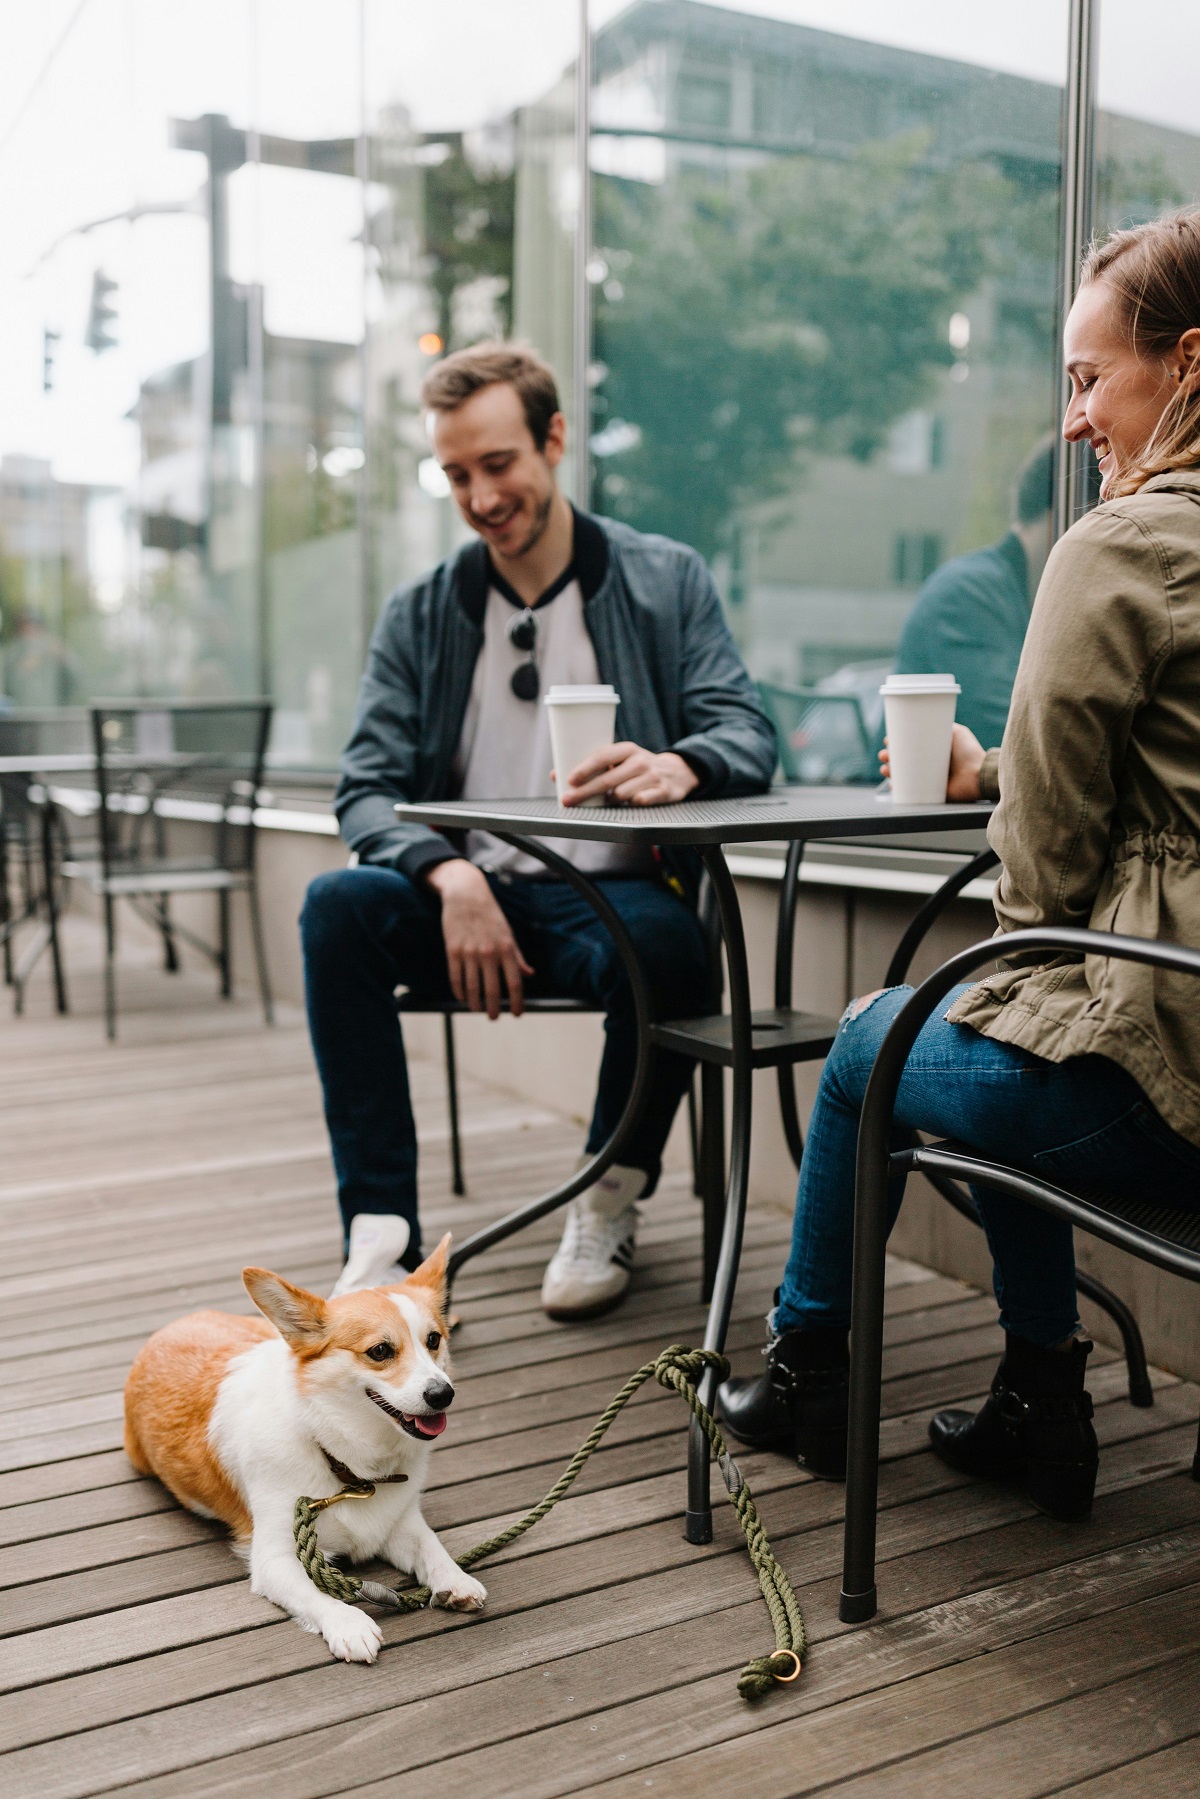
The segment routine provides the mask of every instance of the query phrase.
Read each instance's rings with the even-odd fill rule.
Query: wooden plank
[[[0,1508],[0,1545],[17,1544],[169,1508],[175,1503],[157,1483],[136,1476],[122,1455],[81,1459],[82,1472],[66,1492]],[[535,1441],[539,1459],[553,1451],[544,1427],[560,1424],[565,1460],[613,1389],[611,1382],[599,1382],[506,1405],[490,1405],[479,1415],[455,1420],[455,1428],[469,1427],[454,1440],[457,1451],[476,1442],[490,1445],[481,1463],[470,1466],[474,1477],[486,1477],[489,1459],[508,1470],[519,1464],[508,1459],[513,1441]],[[1102,1447],[1136,1438],[1142,1463],[1156,1469],[1165,1457],[1152,1440],[1170,1428],[1184,1426],[1184,1436],[1171,1444],[1171,1464],[1183,1464],[1187,1454],[1187,1430],[1196,1411],[1196,1390],[1181,1382],[1160,1392],[1159,1402],[1148,1413],[1097,1398],[1096,1427]],[[630,1434],[655,1434],[676,1424],[676,1402],[655,1388],[644,1390],[631,1406],[632,1423],[617,1426],[614,1441],[630,1441]],[[927,1447],[927,1412],[891,1419],[882,1444],[886,1460]],[[113,1463],[111,1480],[102,1485],[94,1463]],[[666,1515],[675,1509],[679,1491],[671,1485]],[[1131,1469],[1124,1465],[1118,1473],[1128,1483]],[[21,1475],[3,1475],[0,1484],[17,1480]]]
[[[711,1737],[711,1709],[747,1730],[770,1718],[772,1707],[749,1707],[735,1695],[733,1676],[745,1653],[733,1632],[756,1608],[749,1602],[614,1643],[582,1648],[547,1667],[524,1667],[469,1687],[470,1665],[448,1670],[452,1683],[441,1704],[432,1702],[427,1670],[439,1664],[433,1644],[422,1655],[415,1692],[409,1670],[393,1674],[387,1657],[366,1681],[360,1669],[284,1678],[247,1707],[237,1696],[170,1713],[170,1741],[157,1741],[150,1753],[181,1771],[139,1783],[137,1769],[149,1760],[142,1731],[119,1727],[90,1735],[91,1750],[103,1758],[106,1780],[143,1795],[270,1792],[282,1799],[342,1791],[350,1771],[355,1789],[416,1793],[435,1762],[437,1787],[450,1795],[567,1793],[653,1748],[651,1719],[657,1714]],[[814,1651],[802,1696],[782,1694],[774,1711],[818,1708],[812,1724],[873,1706],[905,1716],[905,1698],[920,1678],[956,1680],[952,1664],[963,1649],[979,1661],[983,1650],[1008,1645],[1036,1655],[1038,1634],[1048,1630],[1060,1641],[1087,1630],[1105,1599],[1130,1645],[1124,1666],[1152,1665],[1167,1649],[1147,1620],[1187,1618],[1182,1649],[1200,1644],[1200,1621],[1173,1588],[1197,1567],[1200,1546],[1193,1531],[1152,1558],[1137,1547],[1019,1581],[1010,1586],[923,1611],[870,1633],[836,1637],[831,1605],[818,1628],[824,1648]],[[289,1727],[276,1743],[204,1766],[184,1761],[189,1741],[198,1749],[228,1748],[240,1729],[261,1727],[262,1704],[274,1704]],[[46,1796],[70,1792],[72,1763],[62,1743],[9,1758],[19,1781],[36,1775]],[[357,1685],[363,1718],[312,1730],[321,1713],[343,1713]],[[946,1714],[921,1707],[919,1728],[947,1730]],[[483,1629],[441,1647],[470,1657]],[[841,1718],[840,1745],[861,1750],[861,1732]],[[889,1755],[887,1734],[870,1733],[864,1754]],[[1044,1685],[1063,1690],[1063,1678],[1044,1656]],[[403,1695],[385,1710],[388,1688]],[[319,1708],[318,1685],[333,1699]],[[370,1788],[363,1777],[396,1783]],[[297,1742],[297,1710],[307,1726]]]
[[[105,1524],[178,1509],[173,1497],[154,1480],[136,1479],[100,1490],[91,1489],[81,1493],[10,1508],[0,1513],[0,1547],[26,1545]]]
[[[45,1578],[6,1592],[0,1614],[0,1635],[11,1636],[179,1593],[188,1593],[210,1586],[221,1586],[244,1580],[245,1573],[224,1542],[215,1542],[116,1564],[106,1563],[84,1573]]]
[[[1033,1799],[1072,1781],[1158,1749],[1174,1740],[1194,1743],[1200,1723],[1196,1696],[1200,1657],[1195,1656],[1116,1679],[1098,1691],[1060,1700],[1050,1708],[983,1731],[966,1742],[955,1743],[824,1790],[833,1799],[941,1799],[957,1799],[967,1782],[993,1799]],[[1200,1764],[1192,1763],[1192,1781],[1200,1775]]]
[[[262,1612],[279,1617],[241,1589],[165,1601],[83,1624],[48,1629],[14,1643],[3,1670],[24,1682],[55,1681],[43,1694],[22,1693],[0,1701],[0,1744],[7,1748],[158,1709],[329,1662],[323,1647],[287,1621],[223,1643],[199,1655],[191,1646],[233,1629],[247,1630]],[[427,1640],[420,1652],[423,1692],[457,1692],[457,1683],[554,1661],[560,1656],[713,1612],[730,1642],[753,1644],[765,1625],[758,1601],[745,1597],[751,1588],[741,1555],[733,1557],[718,1586],[692,1579],[688,1564],[625,1590],[625,1614],[617,1618],[603,1591],[511,1616],[500,1638],[456,1637],[453,1644]],[[905,1611],[957,1596],[980,1582],[1024,1578],[1060,1563],[1062,1548],[1035,1519],[980,1533],[948,1557],[944,1548],[914,1550],[889,1564],[889,1585],[905,1594]],[[1104,1502],[1089,1534],[1089,1563],[1115,1547],[1138,1542],[1149,1525],[1170,1524],[1176,1515],[1200,1521],[1200,1502],[1179,1483],[1163,1497],[1181,1496],[1185,1506],[1152,1506],[1143,1492]],[[805,1577],[799,1591],[819,1641],[835,1630],[829,1596],[841,1543],[835,1524],[797,1545]],[[109,1664],[153,1654],[127,1670]],[[399,1654],[407,1637],[390,1627]],[[1151,1549],[1158,1565],[1173,1552]],[[1133,1561],[1144,1567],[1145,1550],[1138,1550]],[[101,1673],[74,1672],[90,1664]],[[1195,1536],[1196,1523],[1178,1538]]]
[[[1193,1736],[1181,1740],[1171,1747],[1121,1765],[1105,1773],[1059,1789],[1057,1799],[1179,1799],[1195,1789],[1197,1769],[1200,1765],[1200,1742]]]
[[[670,1799],[708,1799],[725,1785],[743,1785],[752,1766],[754,1799],[789,1799],[828,1786],[852,1770],[901,1759],[940,1741],[1006,1721],[1013,1714],[1111,1684],[1117,1655],[1127,1676],[1142,1669],[1195,1682],[1200,1670],[1200,1613],[1191,1589],[1132,1604],[1113,1620],[1115,1647],[1103,1654],[1090,1618],[946,1668],[912,1676],[868,1695],[826,1705],[809,1715],[765,1727],[763,1708],[753,1709],[729,1694],[729,1676],[710,1678],[622,1706],[617,1729],[583,1715],[565,1724],[529,1732],[517,1740],[437,1763],[437,1784],[442,1799],[465,1799],[484,1791],[496,1799],[553,1799],[567,1793],[617,1799],[645,1795],[647,1777]],[[427,1768],[378,1783],[344,1782],[340,1788],[324,1787],[326,1793],[354,1791],[362,1799],[405,1799],[426,1792]],[[163,1780],[128,1788],[142,1798],[218,1790],[212,1785]],[[662,1751],[673,1743],[686,1753],[669,1766]],[[867,1664],[866,1644],[858,1645],[860,1677]],[[315,1791],[305,1780],[290,1791]],[[383,1729],[386,1720],[374,1718],[370,1730]],[[225,1781],[221,1793],[237,1792]]]
[[[221,1541],[220,1527],[174,1506],[168,1510],[19,1545],[0,1551],[0,1587],[10,1593],[21,1585],[159,1553],[203,1542]]]
[[[149,964],[131,982],[145,1001],[115,1051],[102,1044],[98,1018],[30,1017],[0,1039],[0,1126],[7,1150],[0,1191],[0,1579],[10,1581],[0,1622],[0,1735],[6,1792],[100,1791],[329,1793],[350,1787],[497,1794],[605,1786],[614,1799],[662,1779],[700,1793],[735,1778],[755,1798],[815,1759],[821,1781],[888,1790],[893,1741],[911,1791],[1025,1791],[1006,1765],[1036,1767],[1036,1723],[1065,1715],[1064,1745],[1088,1728],[1102,1760],[1081,1763],[1064,1747],[1054,1782],[1108,1779],[1099,1769],[1153,1769],[1164,1746],[1141,1738],[1145,1715],[1106,1730],[1105,1699],[1127,1681],[1131,1707],[1152,1713],[1162,1660],[1200,1652],[1170,1604],[1200,1578],[1200,1488],[1186,1478],[1200,1394],[1156,1370],[1157,1406],[1142,1413],[1124,1403],[1124,1366],[1105,1350],[1089,1372],[1103,1452],[1096,1514],[1081,1528],[1050,1524],[1013,1491],[965,1482],[926,1451],[928,1412],[939,1404],[979,1402],[1001,1347],[991,1299],[909,1263],[889,1261],[880,1519],[882,1618],[850,1634],[834,1618],[843,1494],[780,1457],[738,1452],[781,1556],[801,1588],[816,1648],[800,1688],[751,1712],[733,1696],[731,1674],[766,1622],[728,1508],[717,1509],[715,1543],[698,1554],[680,1538],[683,1433],[677,1403],[654,1389],[638,1397],[572,1497],[486,1572],[492,1597],[483,1619],[388,1617],[380,1665],[349,1669],[249,1591],[244,1571],[214,1530],[176,1510],[155,1483],[134,1479],[119,1451],[121,1382],[129,1357],[158,1323],[205,1304],[248,1311],[239,1265],[260,1260],[322,1291],[337,1270],[338,1222],[317,1087],[301,1022],[263,1034],[253,1007],[217,1005],[208,977],[168,982]],[[644,1217],[634,1289],[618,1314],[572,1330],[542,1315],[537,1286],[561,1222],[553,1216],[464,1269],[455,1297],[467,1320],[455,1344],[461,1391],[426,1507],[453,1550],[479,1539],[541,1495],[620,1380],[668,1341],[698,1336],[699,1212],[685,1171],[671,1171]],[[579,1146],[579,1125],[463,1078],[464,1111],[488,1157],[467,1153],[472,1195],[450,1196],[442,1071],[414,1063],[426,1232],[464,1234],[565,1172]],[[791,1218],[784,1204],[751,1212],[730,1350],[740,1372],[757,1372],[764,1311],[786,1250]],[[1069,1647],[1094,1619],[1099,1668],[1069,1691],[1045,1644]],[[1134,1662],[1114,1665],[1112,1643],[1133,1630]],[[69,1315],[46,1318],[61,1293]]]

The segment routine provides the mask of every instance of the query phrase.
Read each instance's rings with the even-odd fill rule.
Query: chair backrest
[[[261,782],[273,704],[265,699],[196,701],[145,699],[95,700],[90,709],[91,736],[96,762],[102,859],[107,863],[146,852],[145,819],[161,820],[168,799],[173,813],[217,826],[217,859],[226,867],[247,867],[253,856],[253,810]],[[161,851],[160,823],[154,834]]]
[[[757,685],[765,709],[775,729],[781,769],[789,782],[815,784],[873,784],[878,778],[871,738],[858,694],[832,693],[809,687],[794,688],[760,680]]]

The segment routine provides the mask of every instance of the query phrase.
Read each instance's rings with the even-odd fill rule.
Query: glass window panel
[[[0,74],[0,510],[0,694],[28,703],[72,701],[93,693],[272,694],[278,707],[271,756],[276,765],[331,766],[346,736],[369,631],[385,594],[450,551],[462,535],[428,450],[416,400],[422,378],[441,349],[515,331],[556,363],[570,414],[577,184],[575,90],[578,8],[550,0],[210,0],[93,0],[82,10],[54,1],[6,21]]]
[[[1097,224],[1102,230],[1139,223],[1170,209],[1200,201],[1200,98],[1194,77],[1200,52],[1200,10],[1183,0],[1106,0],[1102,9],[1098,72],[1097,167]]]
[[[901,8],[855,0],[714,7],[689,0],[616,6],[593,0],[592,184],[593,232],[593,502],[600,510],[692,543],[710,560],[751,672],[778,685],[858,695],[872,736],[880,713],[877,691],[922,583],[954,558],[1007,541],[1018,472],[1037,449],[1048,504],[1050,433],[1056,428],[1057,255],[1066,5],[1023,0],[992,18],[944,0]],[[997,684],[972,665],[973,609],[987,606],[958,564],[945,576],[966,650],[959,679],[991,688],[977,711],[966,693],[962,714],[993,736]],[[984,571],[1007,588],[1013,669],[1026,616],[1022,567],[1009,545]],[[847,778],[845,751],[814,724],[801,771],[806,779]],[[872,756],[862,755],[856,778],[875,779]],[[941,637],[930,653],[943,668],[950,653]]]
[[[365,69],[370,148],[367,382],[370,510],[370,593],[374,609],[399,581],[413,578],[451,552],[467,535],[429,448],[419,408],[420,386],[437,355],[487,337],[514,335],[535,346],[555,367],[568,422],[573,426],[573,279],[579,190],[575,126],[576,7],[552,0],[496,5],[493,0],[418,0],[399,8],[389,0],[367,0]]]

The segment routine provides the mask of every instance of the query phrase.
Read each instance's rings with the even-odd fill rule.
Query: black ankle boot
[[[1084,1386],[1087,1358],[1094,1345],[1076,1339],[1067,1350],[1047,1349],[1006,1333],[1006,1350],[993,1381],[989,1399],[978,1414],[949,1409],[935,1415],[928,1430],[935,1452],[951,1466],[974,1477],[1017,1482],[1040,1510],[1060,1520],[1080,1520],[1090,1516],[1098,1464],[1098,1446],[1093,1424],[1093,1404]]]
[[[734,1437],[756,1449],[776,1449],[792,1455],[812,1473],[836,1480],[845,1479],[848,1395],[848,1331],[821,1327],[802,1331],[795,1329],[767,1339],[765,1372],[758,1377],[727,1380],[718,1392],[717,1417]]]

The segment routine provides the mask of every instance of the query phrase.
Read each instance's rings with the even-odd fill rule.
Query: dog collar
[[[333,1475],[346,1488],[359,1490],[363,1497],[369,1497],[378,1484],[394,1484],[408,1481],[408,1475],[402,1472],[390,1475],[367,1478],[358,1476],[343,1463],[322,1446],[318,1444]]]

